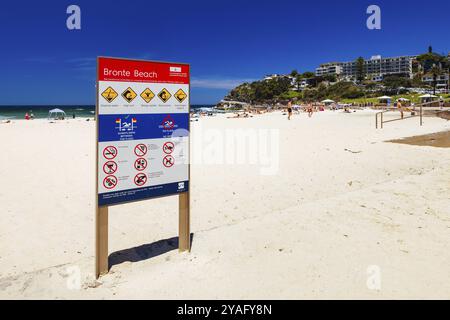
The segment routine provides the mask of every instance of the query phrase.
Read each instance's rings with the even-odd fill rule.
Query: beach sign
[[[179,242],[180,250],[189,250],[189,110],[190,68],[188,64],[124,59],[120,58],[98,57],[97,62],[97,94],[96,117],[97,134],[96,145],[97,149],[96,164],[96,235],[96,276],[108,271],[107,233],[108,227],[108,206],[165,196],[178,195],[180,212],[180,238]]]

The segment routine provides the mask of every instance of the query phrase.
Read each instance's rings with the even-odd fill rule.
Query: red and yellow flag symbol
[[[132,123],[137,123],[137,119],[136,118],[132,118]]]
[[[120,124],[121,123],[121,119],[119,118],[117,118],[115,122],[115,123]]]

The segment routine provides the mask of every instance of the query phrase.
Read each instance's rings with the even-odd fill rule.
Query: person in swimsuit
[[[402,105],[400,101],[398,99],[397,103],[397,107],[399,110],[401,115],[401,119],[403,119],[404,116],[403,111]]]
[[[288,103],[287,109],[288,115],[288,120],[290,120],[292,115],[292,104],[290,100]]]
[[[308,116],[311,117],[312,117],[313,113],[313,108],[312,104],[309,104],[308,107],[307,112],[308,110]]]

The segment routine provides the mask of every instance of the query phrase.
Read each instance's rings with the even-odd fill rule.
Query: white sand
[[[289,122],[279,112],[247,119],[204,118],[192,123],[193,136],[200,130],[234,128],[279,128],[279,170],[276,175],[262,176],[258,165],[219,165],[193,164],[191,170],[191,208],[193,240],[192,252],[180,254],[175,250],[162,253],[174,242],[162,241],[146,250],[131,251],[128,256],[140,261],[117,264],[98,282],[93,281],[94,249],[94,123],[77,119],[50,124],[46,121],[14,121],[10,124],[0,124],[1,149],[0,160],[0,298],[135,298],[139,299],[178,298],[186,299],[209,298],[262,299],[335,298],[429,298],[450,299],[450,149],[388,143],[384,140],[441,131],[450,129],[450,122],[436,118],[424,118],[424,127],[419,127],[417,118],[386,124],[384,130],[375,130],[374,114],[368,110],[351,114],[324,111],[309,120],[305,114],[297,115]],[[110,253],[177,237],[177,197],[159,199],[112,207],[110,211]],[[381,273],[381,289],[372,291],[366,284],[368,266],[376,265]],[[78,267],[82,278],[81,289],[69,285],[75,283]]]

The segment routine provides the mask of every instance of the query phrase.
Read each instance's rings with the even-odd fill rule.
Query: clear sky
[[[376,54],[387,56],[423,53],[431,44],[436,52],[447,54],[450,50],[450,0],[371,0],[317,0],[313,1],[261,0],[158,1],[154,0],[140,1],[129,0],[53,1],[3,1],[0,16],[1,49],[0,54],[0,104],[95,104],[95,58],[99,55],[190,63],[192,74],[191,104],[215,104],[234,86],[242,82],[261,78],[268,73],[289,73],[293,68],[301,72],[312,71],[321,63],[332,61],[353,60],[359,56],[369,57]],[[68,30],[66,26],[67,8],[71,3],[81,7],[81,30]],[[368,30],[366,9],[371,3],[381,7],[381,30]]]

